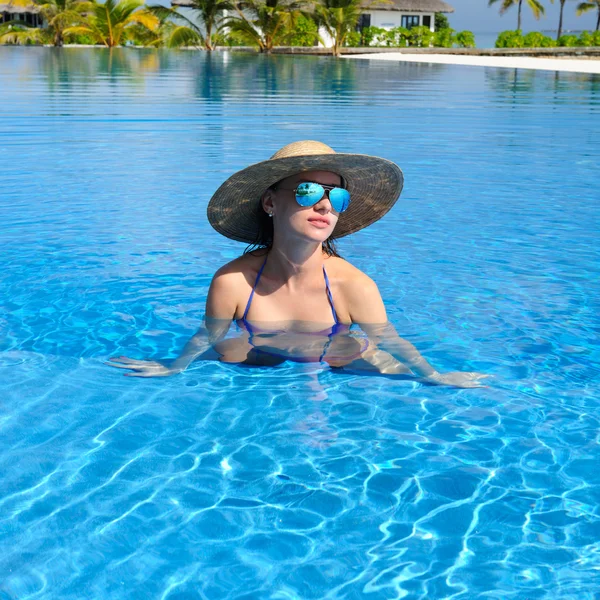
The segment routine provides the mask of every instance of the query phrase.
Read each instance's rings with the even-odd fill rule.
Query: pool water
[[[598,432],[600,423],[600,192],[600,77],[585,75],[293,56],[260,56],[160,51],[0,47],[0,224],[0,598],[5,599],[424,599],[594,599],[600,596],[600,484]],[[495,376],[489,388],[472,390],[427,386],[410,379],[336,372],[320,364],[285,363],[277,368],[250,368],[202,360],[172,378],[134,379],[104,365],[110,355],[172,358],[201,323],[208,286],[216,267],[240,254],[244,246],[216,235],[205,219],[207,200],[226,176],[297,139],[319,139],[341,151],[376,154],[399,163],[407,181],[400,201],[382,221],[340,242],[342,254],[378,282],[392,323],[439,370],[477,370]]]

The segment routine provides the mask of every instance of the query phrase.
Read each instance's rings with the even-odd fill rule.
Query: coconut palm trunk
[[[560,0],[560,5],[559,22],[556,39],[558,41],[562,34],[563,20],[563,16],[565,1],[567,0]]]
[[[341,54],[342,49],[349,33],[355,28],[362,10],[361,4],[361,0],[321,0],[321,3],[316,5],[314,9],[313,18],[318,25],[323,27],[332,41],[332,54],[338,58]]]
[[[517,7],[517,29],[521,31],[522,21],[522,12],[523,0],[488,0],[488,7],[500,2],[500,15],[504,14],[509,9],[516,5]],[[545,10],[540,0],[526,0],[526,2],[536,19],[539,19],[541,15],[545,14]],[[561,3],[565,1],[561,0]]]

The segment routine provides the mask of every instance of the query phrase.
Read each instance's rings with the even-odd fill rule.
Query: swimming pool
[[[600,77],[582,75],[307,57],[216,54],[0,47],[1,146],[0,447],[0,599],[232,598],[595,599],[600,592],[600,480],[598,474],[600,210],[599,193]],[[402,198],[387,218],[340,243],[342,254],[377,280],[394,326],[441,370],[479,370],[496,376],[492,387],[476,391],[424,386],[408,380],[337,373],[315,364],[253,369],[211,362],[197,363],[181,376],[152,380],[126,379],[103,363],[111,355],[172,357],[201,322],[208,284],[217,265],[237,256],[244,247],[218,236],[204,219],[208,197],[228,175],[296,139],[320,139],[338,150],[373,153],[394,160],[403,168],[406,182]]]

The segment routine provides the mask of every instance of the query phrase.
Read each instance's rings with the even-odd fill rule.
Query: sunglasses
[[[321,184],[314,182],[304,182],[299,184],[296,188],[292,190],[295,194],[295,199],[300,206],[307,207],[313,206],[317,203],[327,194],[332,207],[336,212],[341,213],[348,209],[350,202],[350,195],[349,191],[343,188]]]

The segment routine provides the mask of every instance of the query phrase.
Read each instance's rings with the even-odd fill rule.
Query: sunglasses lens
[[[333,188],[329,193],[329,197],[332,207],[336,212],[341,213],[345,211],[349,207],[350,201],[350,194],[347,189],[339,188]]]
[[[296,191],[296,200],[300,206],[311,206],[317,203],[324,196],[324,188],[319,184],[311,182],[305,182],[298,185]]]

